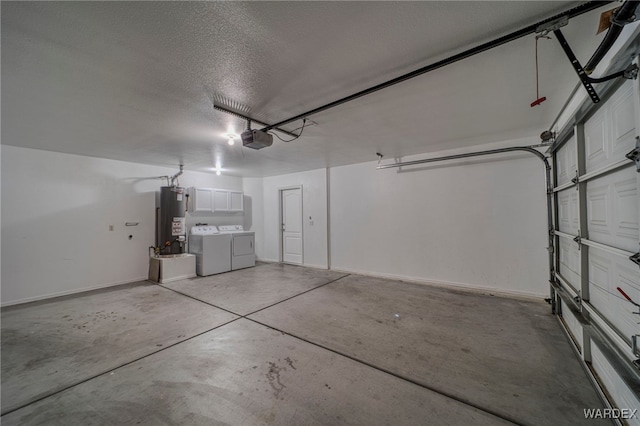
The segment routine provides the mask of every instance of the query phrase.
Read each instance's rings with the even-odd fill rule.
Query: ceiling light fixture
[[[235,140],[238,136],[237,134],[233,133],[230,133],[226,134],[226,136],[228,139],[228,143],[231,147],[232,146],[235,144]]]

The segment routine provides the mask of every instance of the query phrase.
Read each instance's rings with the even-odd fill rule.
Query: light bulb
[[[231,146],[233,146],[235,142],[235,140],[231,138],[228,140],[228,144]]]

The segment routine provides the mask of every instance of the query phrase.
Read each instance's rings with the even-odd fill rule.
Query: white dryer
[[[231,234],[221,234],[216,226],[206,225],[200,225],[191,227],[189,239],[189,253],[196,255],[196,274],[200,276],[204,276],[231,271]]]
[[[231,239],[231,269],[234,270],[251,267],[254,267],[256,259],[255,252],[255,233],[251,231],[245,231],[242,225],[228,225],[224,226],[219,226],[220,235],[230,235]]]

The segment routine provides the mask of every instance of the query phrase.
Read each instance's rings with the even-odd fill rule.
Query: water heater
[[[161,249],[160,254],[178,254],[183,252],[184,243],[186,239],[186,226],[185,222],[186,210],[186,195],[185,188],[174,186],[169,187],[161,187],[160,196],[160,208],[158,224],[158,245]]]

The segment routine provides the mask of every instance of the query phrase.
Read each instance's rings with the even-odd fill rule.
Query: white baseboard
[[[326,265],[310,264],[306,264],[301,264],[296,266],[300,266],[307,267],[317,269],[328,270],[328,268]],[[264,259],[260,258],[255,260],[258,261],[268,263],[281,263],[279,260],[275,259]]]
[[[1,302],[0,307],[5,307],[49,299],[62,296],[91,291],[125,284],[129,284],[142,281],[148,281],[148,276],[145,276],[128,280],[106,284],[95,286],[87,287],[59,292],[52,293],[44,295],[20,299],[8,302]]]
[[[325,265],[307,264],[303,264],[302,266],[311,268],[324,270],[328,270],[328,267]]]
[[[547,294],[540,294],[515,290],[508,290],[478,285],[462,283],[434,280],[400,275],[383,273],[374,273],[352,269],[332,268],[331,271],[367,276],[377,278],[381,278],[399,280],[423,285],[427,285],[446,288],[455,288],[460,290],[464,290],[476,293],[491,294],[514,298],[520,298],[528,300],[535,300],[539,301],[549,295]]]
[[[331,268],[331,271],[353,274],[378,278],[382,278],[400,280],[418,284],[449,288],[453,287],[462,290],[485,294],[489,293],[509,297],[523,298],[529,300],[539,300],[549,295],[513,290],[507,290],[477,285],[419,278],[394,274],[380,273],[374,273],[353,269]],[[147,275],[129,280],[94,286],[59,292],[33,297],[20,299],[8,302],[1,302],[0,307],[5,307],[48,299],[63,296],[95,290],[142,281],[147,281]],[[318,269],[327,270],[327,266],[317,265],[311,265],[307,264],[302,266]],[[259,261],[271,263],[279,263],[279,260],[263,259],[259,259]]]

